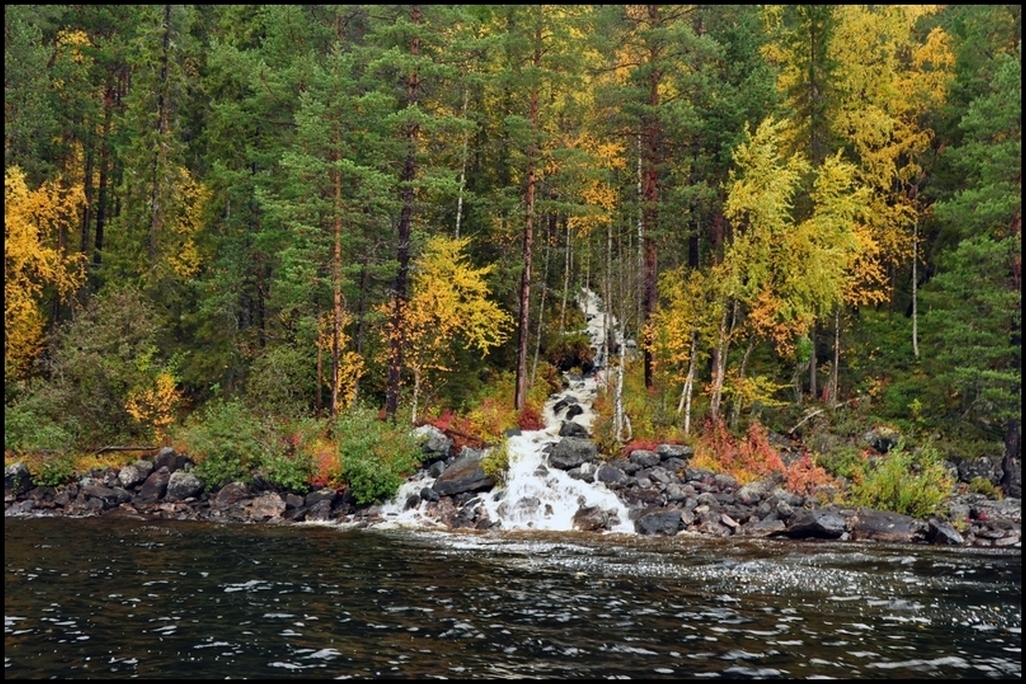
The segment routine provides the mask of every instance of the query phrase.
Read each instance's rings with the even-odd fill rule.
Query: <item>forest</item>
[[[858,439],[870,429],[900,436],[889,454],[892,481],[919,489],[928,459],[1002,457],[1007,479],[1021,453],[1021,7],[1017,5],[6,5],[5,18],[5,457],[31,460],[42,481],[57,484],[82,466],[138,456],[121,448],[172,445],[194,456],[207,479],[223,482],[256,471],[281,486],[360,486],[366,499],[386,497],[411,467],[408,428],[430,422],[474,443],[497,443],[510,427],[537,428],[544,400],[559,388],[563,371],[584,372],[601,362],[607,379],[594,436],[605,453],[658,440],[693,444],[704,461],[750,479],[770,467],[785,437],[805,473],[787,472],[794,483],[868,482],[876,460]],[[580,301],[593,290],[613,322],[597,355],[589,345]]]

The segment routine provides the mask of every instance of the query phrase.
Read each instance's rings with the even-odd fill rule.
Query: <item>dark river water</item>
[[[1021,674],[1021,551],[949,549],[906,546],[660,538],[569,533],[451,533],[402,530],[357,530],[326,526],[252,526],[111,519],[5,518],[5,678],[599,678],[1019,678]]]

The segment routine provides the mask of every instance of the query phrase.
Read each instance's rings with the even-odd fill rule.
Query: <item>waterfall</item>
[[[559,434],[564,422],[575,423],[591,434],[594,421],[593,403],[605,378],[605,366],[603,338],[609,328],[597,294],[589,289],[582,289],[581,302],[595,359],[595,370],[582,376],[565,374],[570,387],[549,397],[543,409],[544,429],[524,430],[507,438],[509,465],[504,483],[487,492],[480,493],[477,503],[486,511],[493,529],[567,531],[581,528],[574,520],[580,512],[587,511],[607,522],[602,528],[612,532],[633,534],[635,529],[626,505],[602,482],[572,476],[568,471],[550,465],[548,450],[562,439]],[[386,523],[401,526],[438,528],[444,526],[430,514],[428,502],[423,501],[408,508],[405,503],[435,481],[426,471],[422,471],[404,484],[394,500],[382,506],[381,513]],[[579,407],[580,412],[570,418],[561,417],[568,404]],[[593,462],[587,468],[596,468]]]

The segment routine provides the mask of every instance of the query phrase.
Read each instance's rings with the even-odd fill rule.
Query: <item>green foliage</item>
[[[52,354],[51,367],[54,390],[45,397],[54,404],[46,408],[46,413],[73,420],[82,427],[81,440],[90,443],[111,443],[123,439],[144,439],[150,429],[134,419],[128,410],[129,402],[134,393],[157,388],[157,377],[171,360],[161,350],[166,347],[161,320],[156,310],[136,288],[125,287],[111,290],[95,297],[90,304],[59,330]]]
[[[196,475],[205,481],[210,491],[234,480],[249,481],[253,467],[266,462],[269,456],[270,435],[259,419],[239,400],[216,399],[207,404],[202,410],[192,415],[176,437],[196,463]]]
[[[850,444],[843,444],[831,449],[828,453],[816,454],[814,461],[832,475],[850,480],[863,474],[866,467],[866,457],[858,447]]]
[[[58,452],[66,452],[72,448],[76,436],[68,428],[36,410],[27,401],[5,408],[4,423],[4,452],[24,453],[41,451]]]
[[[482,469],[487,476],[492,478],[496,482],[496,486],[504,486],[509,468],[509,459],[508,440],[504,439],[501,443],[488,449],[482,459],[481,463]]]
[[[988,479],[983,477],[978,476],[973,478],[968,484],[968,492],[982,494],[989,499],[996,500],[1003,498],[1002,490]]]
[[[933,445],[926,445],[914,451],[910,450],[901,439],[875,466],[867,466],[863,472],[856,474],[851,490],[851,499],[855,505],[895,512],[923,519],[936,513],[952,492],[953,480],[945,467],[937,450]]]
[[[253,363],[246,387],[246,395],[250,406],[266,415],[297,417],[302,416],[310,410],[316,390],[316,361],[313,357],[313,345],[306,351],[290,345],[280,345],[268,350]]]
[[[66,453],[53,455],[44,459],[38,472],[32,475],[32,482],[38,486],[57,486],[65,484],[71,480],[74,474],[74,461],[71,455]]]
[[[312,418],[282,421],[275,444],[276,448],[268,449],[259,468],[266,480],[289,491],[304,493],[309,490],[311,482],[315,479],[315,458],[323,444],[326,421]]]
[[[342,462],[342,475],[349,485],[355,501],[360,505],[383,502],[395,496],[404,481],[420,464],[422,452],[413,433],[409,430],[379,419],[374,411],[360,407],[355,407],[337,417],[333,426],[333,430]]]

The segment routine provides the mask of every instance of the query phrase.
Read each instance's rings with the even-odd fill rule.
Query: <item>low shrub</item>
[[[355,501],[360,505],[383,502],[394,497],[405,480],[421,463],[422,453],[415,435],[409,429],[397,427],[379,419],[375,411],[365,408],[355,407],[335,419],[333,430],[342,467],[341,476],[347,481]]]
[[[937,450],[931,443],[913,452],[909,450],[903,439],[874,465],[867,464],[863,472],[854,474],[850,495],[853,504],[870,508],[891,511],[919,518],[924,518],[937,513],[941,506],[950,496],[954,482]]]
[[[481,465],[483,472],[494,480],[499,487],[504,486],[507,478],[509,467],[509,459],[508,440],[505,439],[497,445],[488,449],[482,458]]]
[[[196,475],[206,482],[208,489],[215,489],[231,481],[249,481],[252,475],[251,470],[265,462],[270,454],[272,440],[269,432],[257,417],[252,414],[239,399],[227,400],[217,399],[207,404],[204,408],[190,416],[175,441],[180,444],[196,463]]]

